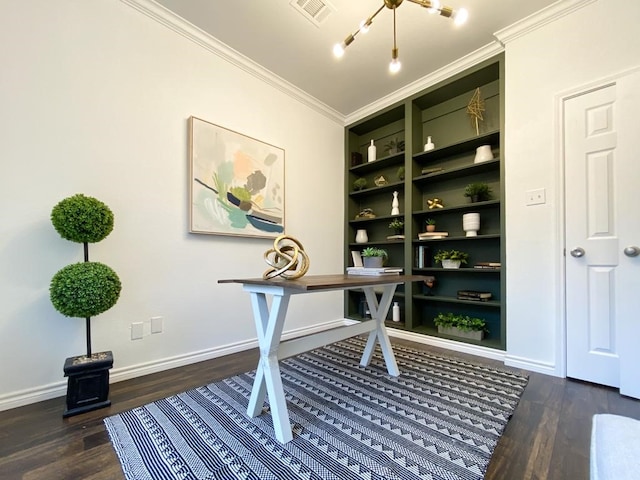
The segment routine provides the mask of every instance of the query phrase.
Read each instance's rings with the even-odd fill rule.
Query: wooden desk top
[[[312,291],[355,288],[378,285],[419,281],[425,280],[429,277],[418,275],[391,275],[371,276],[357,275],[337,274],[335,275],[316,275],[304,276],[295,280],[288,280],[280,278],[266,280],[261,278],[241,279],[226,279],[218,280],[218,283],[237,283],[250,285],[277,286],[294,290],[303,291]]]

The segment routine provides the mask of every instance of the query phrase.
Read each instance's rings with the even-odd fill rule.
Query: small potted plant
[[[443,268],[448,269],[455,269],[459,268],[461,264],[466,264],[468,260],[469,256],[467,253],[456,250],[439,250],[434,257],[434,261],[442,263]]]
[[[490,200],[492,197],[492,190],[490,186],[486,183],[480,182],[468,184],[465,188],[464,195],[465,197],[469,197],[472,203]]]
[[[396,138],[389,141],[384,147],[385,152],[389,155],[393,155],[404,150],[405,142],[404,140],[400,140],[399,141],[397,137]]]
[[[388,227],[393,230],[395,235],[401,235],[403,232],[404,227],[404,223],[401,219],[397,218],[395,218],[389,223]]]
[[[357,191],[365,189],[367,186],[367,182],[366,178],[360,177],[353,182],[353,189]]]
[[[368,247],[362,250],[361,255],[363,259],[363,266],[366,268],[379,268],[383,266],[385,262],[388,257],[387,251],[383,249],[375,247]]]
[[[480,318],[475,317],[471,317],[467,315],[458,315],[450,313],[439,313],[434,319],[434,323],[438,328],[438,332],[442,334],[477,340],[482,340],[485,332],[487,332],[486,321]]]
[[[436,223],[435,219],[431,218],[427,218],[426,223],[426,231],[429,232],[434,232],[436,228]]]

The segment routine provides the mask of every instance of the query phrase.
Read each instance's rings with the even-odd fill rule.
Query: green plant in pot
[[[64,369],[65,375],[69,377],[67,393],[67,408],[64,417],[111,405],[108,399],[108,370],[113,364],[112,352],[93,353],[91,346],[91,318],[110,309],[118,301],[121,290],[121,282],[114,270],[102,263],[89,261],[88,244],[101,241],[113,231],[114,217],[112,212],[104,203],[92,197],[78,194],[60,201],[51,211],[51,220],[56,231],[66,240],[84,244],[84,261],[66,266],[57,272],[53,277],[50,284],[50,298],[53,305],[61,314],[70,317],[84,318],[86,329],[86,355],[67,358]]]
[[[404,140],[399,140],[396,136],[396,138],[391,140],[384,145],[384,149],[387,154],[391,155],[395,154],[404,150],[405,142]]]
[[[395,219],[394,219],[389,223],[388,227],[393,230],[395,235],[401,235],[404,229],[404,222],[397,218]]]
[[[487,201],[492,198],[492,190],[490,186],[486,183],[480,182],[475,183],[470,183],[465,187],[464,196],[470,198],[471,202]]]
[[[367,182],[366,178],[360,177],[353,182],[353,189],[357,191],[365,189],[367,186]]]
[[[382,267],[388,258],[388,254],[386,250],[380,248],[374,247],[368,247],[362,250],[361,255],[363,259],[363,266],[366,268],[378,268]]]
[[[459,268],[461,264],[467,264],[469,256],[467,253],[456,250],[439,250],[434,256],[434,260],[441,263],[444,268]]]
[[[426,231],[429,232],[434,232],[436,228],[436,220],[432,218],[427,218],[426,221]]]
[[[456,314],[450,313],[439,313],[434,319],[434,323],[438,328],[439,333],[442,333],[467,338],[479,340],[483,339],[483,334],[488,331],[486,327],[486,321],[480,318],[475,317],[471,317],[467,315]]]

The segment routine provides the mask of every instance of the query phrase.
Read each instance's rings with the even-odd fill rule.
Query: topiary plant
[[[121,283],[119,277],[110,267],[98,262],[89,262],[88,243],[94,243],[102,240],[113,230],[114,216],[111,210],[102,202],[92,197],[77,194],[61,201],[52,208],[51,221],[56,231],[65,239],[84,245],[84,261],[64,267],[55,274],[50,283],[50,298],[53,305],[61,314],[70,317],[86,318],[86,328],[87,358],[92,357],[90,321],[91,317],[110,309],[118,301],[121,290]]]
[[[50,297],[53,305],[59,312],[68,317],[78,317],[83,318],[95,316],[104,312],[114,306],[119,297],[121,289],[121,282],[116,273],[108,266],[98,262],[81,262],[64,267],[58,271],[52,279],[50,287]]]
[[[76,194],[61,201],[52,209],[51,216],[52,223],[57,232],[65,239],[78,243],[95,243],[102,240],[112,232],[114,224],[114,215],[107,205],[97,199],[80,194]]]

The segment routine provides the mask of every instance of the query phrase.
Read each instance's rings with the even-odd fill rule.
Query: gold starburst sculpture
[[[479,135],[479,122],[484,120],[483,115],[484,110],[485,112],[485,103],[481,96],[480,88],[476,88],[472,97],[467,106],[467,113],[470,117],[473,125],[474,125],[476,130],[476,134]]]
[[[305,275],[308,271],[310,262],[308,256],[304,251],[302,244],[293,237],[286,235],[280,235],[274,241],[273,248],[268,250],[264,254],[265,261],[271,268],[265,271],[263,275],[263,279],[271,279],[280,276],[285,279],[290,280],[296,279]]]

